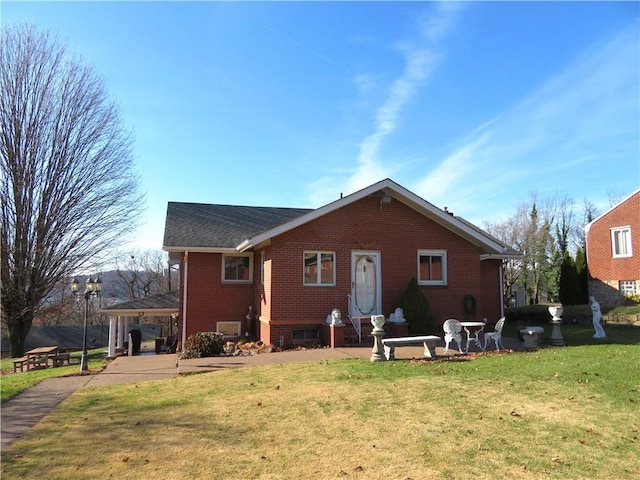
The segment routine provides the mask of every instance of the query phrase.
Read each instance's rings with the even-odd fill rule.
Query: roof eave
[[[309,213],[251,238],[246,239],[236,247],[236,251],[245,251],[258,245],[272,238],[336,210],[382,190],[387,190],[392,197],[435,221],[479,247],[489,252],[499,254],[503,252],[503,246],[495,242],[478,232],[468,227],[464,223],[389,179],[385,179],[358,191],[334,201]]]
[[[161,249],[169,253],[180,253],[184,252],[197,253],[233,253],[237,252],[237,249],[233,247],[203,247],[181,246],[168,246],[164,245]]]
[[[480,260],[500,259],[503,260],[520,260],[524,258],[523,254],[507,253],[502,253],[498,254],[483,254],[480,256]]]
[[[100,313],[103,313],[121,316],[140,316],[141,312],[142,315],[159,316],[167,316],[179,313],[179,308],[161,308],[155,309],[151,308],[131,309],[100,309]]]

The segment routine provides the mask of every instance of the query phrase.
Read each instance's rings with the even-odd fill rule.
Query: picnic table
[[[49,367],[50,359],[53,367],[53,359],[58,353],[58,346],[46,346],[44,347],[40,347],[30,350],[26,352],[26,359],[27,370],[42,367],[46,368]]]

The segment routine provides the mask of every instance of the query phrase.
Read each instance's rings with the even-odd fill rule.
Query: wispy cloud
[[[621,32],[604,44],[590,49],[567,68],[519,103],[481,126],[460,141],[457,148],[411,187],[418,194],[437,204],[445,204],[472,216],[471,221],[487,217],[486,213],[476,209],[473,205],[487,205],[493,197],[498,198],[498,192],[515,200],[524,200],[529,189],[540,187],[554,191],[573,189],[572,178],[576,184],[592,168],[596,168],[604,183],[616,169],[609,168],[619,154],[628,159],[630,150],[638,151],[639,117],[638,119],[639,89],[637,26]],[[633,173],[638,174],[637,162]]]
[[[392,176],[395,168],[378,158],[384,146],[385,141],[395,130],[404,110],[414,97],[419,88],[424,84],[438,61],[437,42],[450,31],[455,16],[462,7],[460,2],[442,2],[431,5],[434,7],[417,19],[418,34],[415,39],[397,43],[396,48],[405,61],[402,70],[387,91],[383,101],[376,110],[372,122],[372,132],[360,142],[359,151],[355,167],[350,167],[351,175],[344,180],[336,180],[333,176],[323,178],[311,186],[311,199],[314,204],[325,203],[335,198],[336,185],[348,194],[384,178]],[[360,75],[353,80],[360,86],[370,86],[366,76]]]

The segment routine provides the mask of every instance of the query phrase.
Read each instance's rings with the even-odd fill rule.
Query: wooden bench
[[[70,353],[60,353],[52,357],[53,363],[53,367],[63,366],[65,363],[70,366]]]
[[[401,346],[415,346],[424,345],[424,354],[426,358],[435,358],[435,344],[439,341],[443,341],[441,337],[430,335],[425,336],[400,337],[396,338],[383,338],[382,340],[387,360],[395,360],[395,348]]]
[[[28,359],[28,357],[24,356],[22,357],[13,359],[13,369],[14,373],[17,372],[17,368],[19,367],[20,368],[20,372],[23,372],[23,368],[26,363],[27,363]],[[27,368],[28,370],[28,365]]]
[[[27,370],[31,370],[41,368],[47,368],[48,366],[48,358],[45,356],[41,357],[30,357],[27,362]]]

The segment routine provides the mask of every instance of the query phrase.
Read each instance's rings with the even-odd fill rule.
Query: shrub
[[[623,297],[627,300],[626,304],[629,305],[640,304],[640,293],[628,293],[623,295]]]
[[[400,298],[399,306],[403,309],[404,315],[409,325],[409,329],[410,333],[416,335],[433,333],[435,330],[435,322],[431,312],[429,302],[420,288],[414,276],[410,281],[405,291]]]
[[[185,345],[181,357],[183,359],[209,357],[220,355],[223,351],[224,343],[223,334],[215,332],[200,332],[189,336],[186,340]]]

